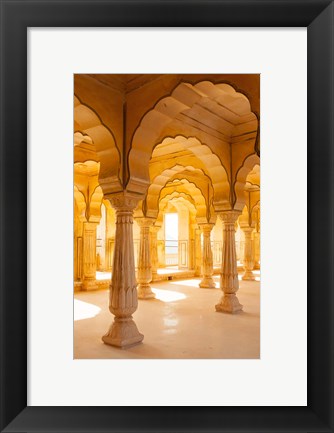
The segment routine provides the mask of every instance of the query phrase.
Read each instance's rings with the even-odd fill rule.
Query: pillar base
[[[125,348],[137,344],[141,343],[144,337],[142,334],[140,334],[136,325],[131,316],[130,318],[115,318],[107,334],[102,337],[103,343],[122,348]]]
[[[139,284],[137,288],[137,295],[138,299],[154,299],[156,296],[154,292],[152,292],[151,287],[149,284],[145,285],[141,284]]]
[[[202,288],[214,288],[216,287],[215,283],[212,278],[213,277],[204,277],[200,283],[199,282],[199,287]]]
[[[243,306],[239,303],[238,297],[234,294],[224,294],[219,305],[218,303],[215,307],[217,312],[219,312],[232,313],[230,314],[236,313],[242,310]]]
[[[242,276],[242,280],[250,281],[254,281],[255,280],[255,276],[252,271],[245,271],[244,275]]]
[[[195,275],[193,276],[197,277],[201,277],[201,270],[199,269],[195,269]]]
[[[91,291],[99,289],[96,281],[95,279],[93,280],[84,280],[82,283],[81,290],[84,291]]]

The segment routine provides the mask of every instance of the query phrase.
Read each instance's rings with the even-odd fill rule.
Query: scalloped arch
[[[132,138],[131,149],[128,157],[129,169],[129,179],[128,184],[131,185],[132,181],[141,178],[141,164],[147,167],[156,142],[160,139],[164,129],[181,113],[192,108],[196,103],[203,99],[211,99],[218,103],[224,100],[224,104],[229,106],[231,113],[233,110],[241,116],[252,113],[250,103],[247,97],[243,93],[237,92],[230,84],[214,84],[209,81],[202,81],[194,85],[184,82],[179,83],[170,95],[160,99],[150,111],[143,117]],[[147,169],[143,176],[147,186],[149,183],[149,175]]]
[[[207,216],[208,212],[206,211],[208,210],[205,198],[202,193],[202,192],[196,185],[196,184],[185,179],[183,179],[183,184],[181,185],[173,186],[173,182],[167,182],[165,186],[161,189],[158,200],[150,202],[154,205],[152,207],[147,209],[147,215],[153,218],[157,218],[159,213],[161,203],[165,198],[167,196],[173,195],[174,193],[178,195],[183,194],[191,198],[193,203],[196,207],[196,216],[202,221],[207,221],[208,217]]]
[[[196,206],[196,215],[202,219],[206,219],[207,215],[207,204],[202,192],[196,185],[195,183],[187,180],[183,178],[183,184],[176,187],[175,192],[180,193],[184,193],[193,198],[193,201]],[[161,192],[161,199],[166,196],[163,195],[163,191],[173,187],[173,182],[166,184],[165,188]],[[168,194],[167,190],[165,194]]]
[[[103,191],[101,187],[102,186],[97,186],[94,190],[90,197],[89,208],[89,214],[86,215],[88,221],[91,222],[99,222],[101,218],[101,210],[103,198]],[[86,212],[87,213],[88,211],[88,206]]]
[[[202,169],[195,169],[191,166],[184,166],[177,164],[169,168],[166,169],[153,179],[151,184],[148,189],[146,198],[147,208],[150,210],[152,203],[155,208],[155,203],[159,200],[159,196],[161,191],[163,187],[165,187],[168,182],[176,176],[181,176],[186,179],[190,181],[189,176],[184,172],[188,171],[196,173],[200,172],[203,173]],[[195,185],[201,190],[198,184]]]
[[[76,204],[78,211],[78,216],[79,220],[83,222],[86,221],[85,211],[86,209],[86,201],[84,195],[78,188],[75,184],[74,186],[74,204]]]
[[[184,193],[175,191],[169,194],[168,194],[160,201],[159,206],[159,214],[158,214],[156,222],[158,222],[158,226],[162,223],[164,210],[163,209],[164,205],[168,203],[172,203],[176,208],[177,206],[173,203],[180,201],[187,207],[189,211],[192,215],[196,215],[196,208],[195,204],[189,195],[189,194]]]
[[[235,196],[234,209],[242,211],[245,204],[244,191],[247,176],[254,167],[256,165],[260,165],[260,158],[256,153],[252,153],[245,158],[242,165],[238,170],[236,174],[234,185],[234,192]]]
[[[178,180],[186,180],[187,183],[193,185],[196,190],[200,193],[201,197],[203,197],[205,209],[207,209],[208,203],[200,187],[196,184],[195,180],[189,180],[186,175],[182,175],[182,173],[187,167],[176,165],[172,169],[168,169],[164,171],[158,176],[154,180],[150,186],[147,192],[146,200],[146,212],[147,216],[152,217],[156,217],[159,206],[159,203],[163,189],[169,187],[173,187],[173,182],[171,182],[171,179]]]
[[[119,151],[116,145],[115,139],[111,131],[105,126],[100,118],[94,110],[81,102],[78,97],[74,96],[74,121],[75,133],[80,132],[81,134],[89,136],[93,143],[99,160],[101,164],[100,169],[99,178],[100,184],[103,190],[104,194],[120,191],[123,189],[120,177],[121,173],[121,160]]]
[[[214,202],[223,203],[227,205],[229,204],[229,199],[230,183],[229,183],[227,171],[216,154],[214,154],[209,146],[200,142],[196,137],[185,137],[181,135],[178,135],[173,138],[171,137],[167,137],[159,144],[155,147],[152,153],[152,157],[161,154],[164,146],[172,145],[172,143],[176,143],[182,148],[191,152],[200,162],[199,167],[193,167],[194,169],[203,167],[206,174],[210,177],[214,193],[213,198]],[[169,163],[164,162],[164,166]]]

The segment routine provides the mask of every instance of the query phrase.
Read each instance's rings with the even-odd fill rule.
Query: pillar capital
[[[145,217],[136,217],[135,220],[140,227],[149,227],[153,226],[153,225],[155,221],[154,219]]]
[[[246,234],[252,234],[254,230],[254,228],[249,226],[243,226],[241,225],[240,227],[242,231]]]
[[[126,192],[127,191],[123,191],[119,193],[116,193],[105,196],[105,198],[109,200],[111,204],[115,209],[117,211],[129,211],[133,212],[139,202],[141,198],[140,196],[135,194]]]
[[[158,226],[154,224],[150,226],[150,229],[152,233],[158,233],[158,232],[161,228],[161,226]]]
[[[95,230],[99,223],[100,222],[92,221],[87,221],[83,222],[83,227],[87,230]]]
[[[211,232],[214,226],[214,224],[206,223],[204,224],[199,224],[199,226],[204,235],[207,234],[205,235],[210,235]]]
[[[241,215],[241,211],[234,210],[230,210],[228,211],[223,211],[218,213],[219,216],[223,222],[223,223],[228,224],[235,224],[235,223],[240,215]]]

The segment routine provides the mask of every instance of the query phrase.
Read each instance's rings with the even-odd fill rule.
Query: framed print
[[[42,431],[227,431],[281,432],[298,431],[333,432],[333,280],[331,268],[333,257],[333,1],[312,0],[281,3],[274,1],[161,2],[143,1],[2,1],[1,52],[1,350],[1,432]],[[256,262],[261,263],[261,293],[259,287]],[[261,232],[261,257],[257,243]]]
[[[178,390],[178,405],[219,405],[306,404],[306,171],[306,30],[297,31],[206,29],[204,33],[189,29],[140,29],[56,30],[28,29],[29,56],[28,69],[30,100],[29,158],[31,162],[29,182],[32,206],[29,231],[34,242],[30,244],[29,327],[28,373],[31,383],[28,399],[30,405],[111,405],[175,405],[175,382]],[[127,124],[137,124],[129,119],[146,100],[141,124],[156,137],[157,120],[152,124],[149,118],[168,120],[162,131],[167,137],[144,139],[155,144],[149,164],[143,160],[149,156],[149,147],[145,144],[136,168],[155,167],[156,184],[143,205],[134,209],[132,229],[135,269],[139,280],[139,256],[141,238],[137,220],[142,210],[153,221],[157,207],[152,191],[161,187],[159,208],[168,199],[168,206],[179,200],[180,220],[189,230],[181,226],[179,277],[186,271],[190,278],[176,278],[151,282],[150,287],[156,298],[138,299],[138,307],[132,316],[143,343],[134,345],[133,341],[123,350],[104,342],[104,336],[112,325],[114,315],[108,308],[108,287],[97,290],[85,290],[86,264],[91,263],[96,279],[88,277],[89,284],[109,284],[110,273],[103,269],[103,243],[116,247],[114,207],[105,202],[106,214],[105,237],[101,225],[99,199],[102,195],[91,172],[87,183],[87,169],[101,166],[103,159],[84,155],[89,149],[89,138],[108,127],[107,113],[111,122],[121,114],[116,101],[126,97]],[[246,282],[239,265],[237,298],[244,311],[235,314],[215,313],[215,308],[222,296],[218,274],[211,276],[217,286],[206,290],[200,289],[201,279],[192,273],[191,254],[180,255],[196,230],[208,213],[205,180],[215,178],[209,191],[225,191],[222,201],[227,198],[225,182],[221,184],[228,154],[211,121],[211,130],[203,124],[207,112],[226,117],[227,91],[239,110],[244,106],[246,116],[253,116],[240,138],[246,139],[240,149],[251,152],[241,159],[237,144],[233,149],[233,164],[253,160],[245,169],[248,178],[253,164],[258,165],[259,158],[254,149],[258,130],[253,115],[260,107],[249,109],[247,99],[255,103],[260,83],[262,91],[261,142],[269,143],[261,150],[262,207],[261,242],[262,246],[261,295],[258,281]],[[75,261],[85,278],[75,276],[74,313],[74,339],[68,331],[73,322],[72,293],[66,287],[72,286],[73,248],[66,248],[74,236],[68,215],[73,214],[72,184],[74,192],[76,224],[74,245],[79,253]],[[289,191],[284,197],[284,207],[295,206],[305,210],[298,218],[298,232],[279,207],[282,191]],[[162,250],[164,229],[157,232],[160,264],[157,274],[161,278],[176,267],[163,266]],[[285,251],[285,261],[295,265],[291,268],[286,265],[282,274],[280,252],[285,246],[280,227],[291,240],[291,249]],[[51,226],[55,238],[47,256],[40,254],[44,247],[42,233],[49,231]],[[225,363],[230,374],[224,376],[224,391],[214,392],[211,383],[216,381]],[[224,236],[222,222],[217,219],[211,231],[211,241],[217,243]],[[240,238],[241,213],[236,223],[235,242],[240,263],[244,238]],[[141,393],[129,392],[121,384],[125,376],[129,382],[144,382]],[[85,243],[91,246],[100,269],[95,273],[93,254],[87,254],[88,261],[84,264],[79,258],[85,256]],[[118,39],[122,40],[121,49],[114,48],[101,67],[99,53],[108,52]],[[74,137],[75,160],[73,181],[73,161],[66,157],[72,133]],[[58,311],[62,311],[62,320],[56,328],[44,328],[37,325],[46,321],[58,322]],[[181,40],[192,39],[185,66]],[[286,306],[280,287],[288,282],[290,304]],[[299,163],[298,183],[285,185],[284,181],[296,175],[295,159]],[[282,132],[279,110],[283,112],[290,139]],[[258,47],[245,61],[245,37],[249,45]],[[62,256],[62,266],[55,275],[49,264],[56,261]],[[49,159],[49,147],[58,148],[49,165],[37,163]],[[199,66],[196,53],[199,45],[207,47]],[[236,378],[245,385],[241,403],[237,391]],[[286,320],[278,325],[274,315],[285,309]],[[96,227],[96,246],[82,230],[84,224],[94,239],[94,223]],[[62,203],[61,212],[44,213],[55,203]],[[88,187],[93,193],[90,207],[84,211]],[[146,178],[136,175],[137,193],[131,190],[134,201],[138,196],[138,183]],[[88,58],[84,53],[89,46],[100,46]],[[124,71],[138,72],[132,64],[141,64],[140,74],[124,75]],[[158,227],[166,224],[166,213],[157,217]],[[53,291],[52,310],[43,309]],[[117,144],[120,139],[113,124],[109,126]],[[129,166],[133,174],[135,160],[130,149]],[[283,379],[275,373],[288,362]],[[49,109],[37,114],[36,110],[50,101]],[[118,388],[117,398],[103,390]],[[74,129],[70,123],[75,94]],[[139,129],[134,134],[129,130],[125,135],[137,140]],[[48,135],[48,148],[37,136]],[[48,134],[54,127],[53,119],[57,119],[57,134]],[[56,376],[48,375],[49,367],[62,373]],[[289,159],[284,158],[283,146],[289,146]],[[285,94],[293,94],[288,108],[285,102]],[[224,60],[215,54],[224,45]],[[54,84],[46,93],[39,90],[47,87],[50,79]],[[173,49],[173,62],[163,53]],[[259,319],[262,323],[261,348],[259,344]],[[116,154],[112,159],[118,174],[118,158]],[[274,46],[285,47],[279,54],[272,50]],[[298,316],[295,326],[286,318]],[[240,332],[240,327],[245,319],[247,331]],[[93,63],[96,74],[86,74]],[[221,264],[218,256],[215,260],[215,272]],[[159,377],[159,381],[145,380],[151,375]],[[279,66],[288,62],[291,68],[283,70]],[[184,72],[175,75],[175,64]],[[62,177],[58,176],[56,167],[62,167]],[[112,71],[118,74],[101,74],[100,71]],[[100,116],[104,125],[94,124]],[[123,90],[125,82],[129,90],[124,96]],[[287,384],[291,387],[288,397],[285,391]],[[118,373],[108,375],[110,367]],[[158,372],[164,363],[164,375]],[[46,184],[39,181],[44,178],[50,179]],[[195,246],[196,256],[202,248]],[[285,93],[280,92],[283,80]],[[225,125],[223,117],[218,127]],[[273,233],[272,224],[279,228]],[[122,260],[115,265],[122,268]],[[165,248],[165,257],[171,258]],[[222,74],[222,70],[235,73]]]

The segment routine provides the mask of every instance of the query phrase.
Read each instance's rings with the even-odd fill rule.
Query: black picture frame
[[[1,0],[1,274],[1,384],[1,432],[8,432],[210,432],[333,432],[333,352],[333,215],[333,95],[333,47],[334,15],[333,0],[298,0],[284,1],[268,0],[162,1],[54,0]],[[27,407],[27,27],[128,27],[307,27],[308,121],[308,184],[308,330],[308,406],[302,407]],[[299,209],[290,209],[291,218],[298,218]]]

